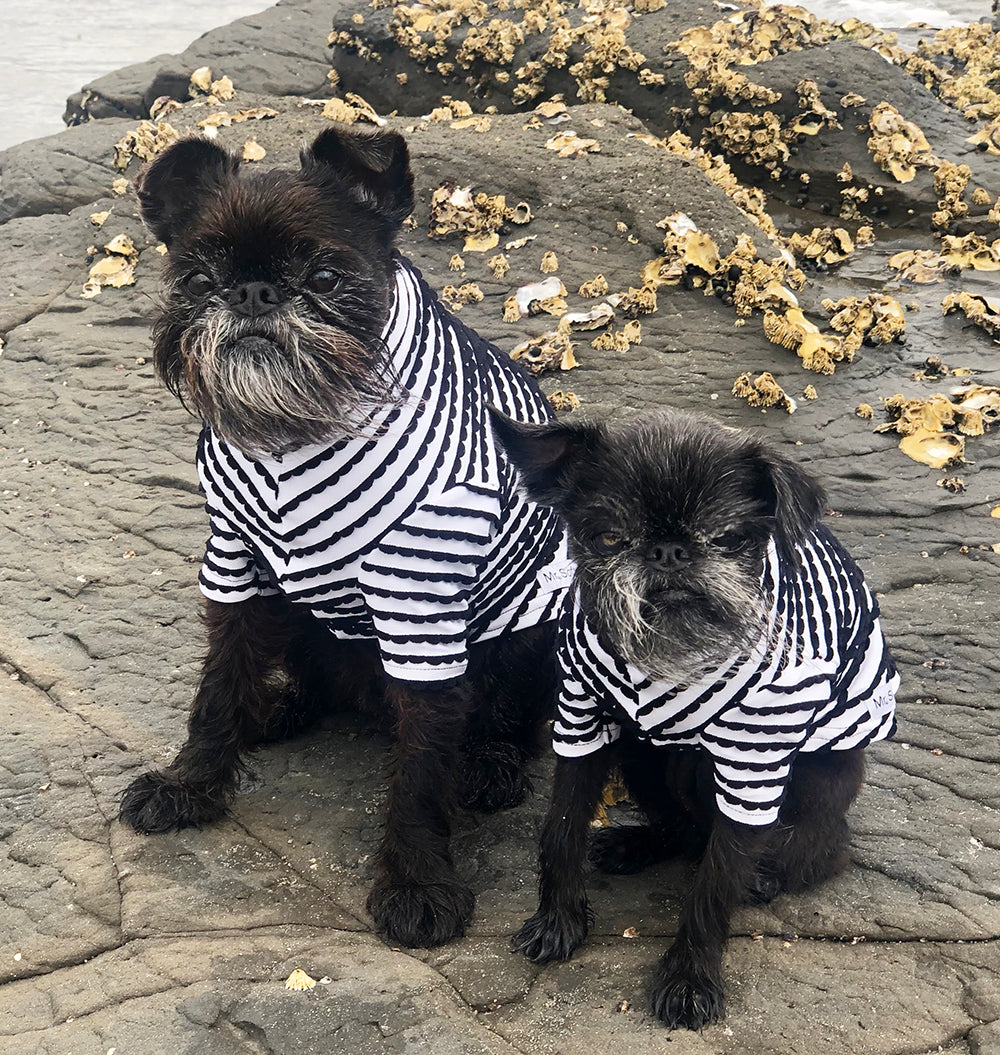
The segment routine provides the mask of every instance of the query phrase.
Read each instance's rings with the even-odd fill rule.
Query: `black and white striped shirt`
[[[465,673],[468,645],[554,618],[573,575],[562,527],[555,514],[520,495],[514,471],[494,441],[487,408],[490,403],[520,421],[541,422],[549,418],[548,404],[536,386],[510,360],[444,310],[413,266],[400,257],[396,271],[394,304],[382,335],[406,397],[372,413],[360,435],[266,459],[250,459],[205,427],[199,445],[198,467],[212,529],[199,579],[203,594],[216,601],[233,602],[276,591],[308,607],[337,637],[376,639],[387,674],[411,683],[440,682]]]
[[[580,757],[618,739],[623,726],[653,745],[700,745],[713,759],[718,807],[729,819],[757,827],[775,822],[797,752],[855,748],[890,736],[895,729],[895,696],[900,679],[881,632],[877,604],[854,561],[829,531],[821,525],[797,550],[801,565],[795,569],[780,559],[773,540],[769,543],[762,579],[770,604],[767,628],[752,651],[718,666],[691,684],[679,685],[654,680],[607,649],[579,604],[575,589],[566,600],[560,622],[559,653],[561,688],[553,741],[556,753]]]

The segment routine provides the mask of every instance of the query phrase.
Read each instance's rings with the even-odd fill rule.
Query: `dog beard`
[[[677,684],[692,683],[724,662],[749,652],[768,630],[768,612],[762,592],[759,571],[756,576],[744,563],[734,560],[714,560],[712,569],[695,578],[689,577],[683,585],[661,582],[634,561],[625,558],[602,563],[599,572],[582,565],[578,577],[583,607],[591,614],[602,636],[620,656],[655,679]]]
[[[210,309],[183,330],[177,342],[180,357],[173,360],[174,370],[164,370],[166,383],[214,432],[251,457],[279,455],[302,445],[325,442],[358,434],[371,410],[398,398],[399,391],[386,350],[378,338],[376,350],[343,329],[314,321],[289,308],[258,319],[242,319],[223,307]]]

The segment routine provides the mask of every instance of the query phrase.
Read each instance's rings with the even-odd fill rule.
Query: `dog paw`
[[[429,948],[463,936],[474,910],[474,895],[470,889],[458,883],[435,883],[424,885],[386,882],[375,886],[368,898],[367,907],[374,920],[376,929],[387,943],[412,948]]]
[[[162,833],[188,827],[198,827],[216,820],[225,812],[225,802],[221,802],[194,786],[184,783],[168,771],[148,771],[133,781],[123,793],[120,805],[120,819],[139,832],[147,834]]]
[[[596,868],[608,874],[634,874],[665,856],[652,828],[647,825],[634,825],[626,827],[608,827],[597,831],[592,838],[589,854],[590,861]]]
[[[585,939],[588,931],[588,915],[585,903],[580,911],[571,913],[540,910],[527,920],[511,940],[512,950],[522,952],[532,961],[538,963],[566,960]]]
[[[654,986],[652,1008],[655,1015],[670,1029],[682,1028],[697,1030],[724,1017],[724,995],[721,980],[712,976],[681,973],[666,974],[661,973]]]

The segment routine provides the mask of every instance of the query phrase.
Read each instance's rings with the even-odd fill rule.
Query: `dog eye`
[[[329,293],[336,289],[341,283],[342,276],[326,268],[322,268],[313,272],[307,281],[308,287],[315,292],[321,294]]]
[[[726,532],[712,539],[713,545],[725,551],[733,553],[739,551],[743,546],[746,540],[743,535],[736,532]]]
[[[614,532],[605,532],[595,537],[594,542],[594,547],[601,555],[611,555],[619,552],[626,546],[626,540],[621,536]]]
[[[202,272],[195,272],[190,275],[183,281],[186,288],[192,295],[200,297],[204,296],[211,292],[215,289],[215,284],[210,276]]]

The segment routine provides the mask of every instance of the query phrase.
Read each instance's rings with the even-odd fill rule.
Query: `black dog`
[[[249,748],[300,728],[323,702],[373,696],[386,703],[396,732],[385,832],[369,906],[379,931],[396,944],[428,947],[462,934],[473,910],[473,894],[455,875],[449,848],[450,820],[457,801],[485,810],[516,803],[527,789],[520,771],[553,690],[542,657],[551,655],[552,619],[572,575],[558,518],[520,496],[514,471],[493,444],[486,407],[495,404],[522,421],[543,422],[550,416],[542,393],[508,359],[447,313],[393,243],[414,202],[404,139],[389,131],[365,136],[330,129],[301,154],[301,170],[238,174],[238,160],[206,140],[188,139],[169,148],[139,177],[138,192],[144,220],[169,249],[165,300],[154,330],[155,363],[162,380],[205,422],[197,459],[212,529],[199,581],[207,599],[208,652],[183,747],[169,768],[139,776],[123,794],[121,817],[141,832],[159,832],[212,821],[222,814],[236,789]],[[285,696],[275,692],[276,675],[288,680]]]
[[[583,879],[586,833],[611,765],[618,762],[629,794],[648,816],[647,825],[609,829],[597,839],[592,858],[605,871],[627,873],[674,854],[702,856],[675,941],[659,964],[653,986],[653,1010],[667,1026],[697,1028],[723,1015],[721,959],[732,909],[748,897],[765,901],[781,891],[801,890],[838,872],[847,864],[846,811],[862,783],[864,745],[892,733],[897,673],[880,634],[877,605],[850,557],[819,520],[825,501],[819,485],[798,467],[748,435],[685,413],[661,413],[603,425],[520,425],[497,415],[495,425],[529,495],[563,514],[578,567],[575,590],[566,600],[557,636],[562,684],[554,740],[558,757],[553,796],[540,844],[540,907],[513,939],[516,946],[537,962],[567,958],[588,933],[588,908]]]

